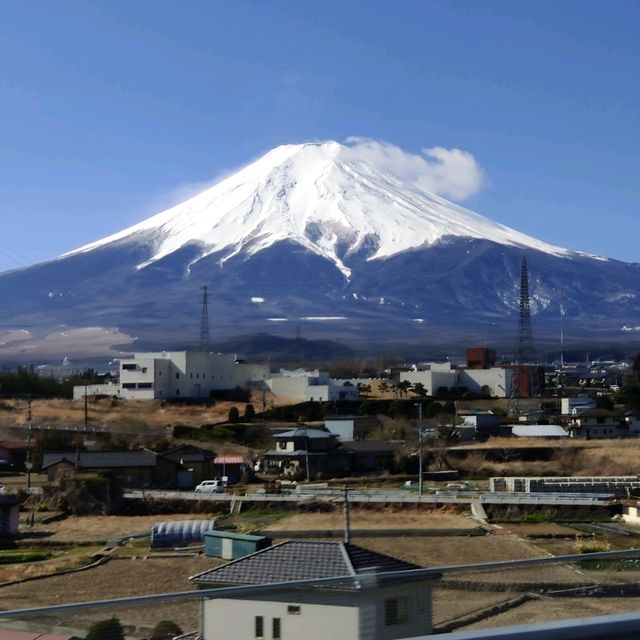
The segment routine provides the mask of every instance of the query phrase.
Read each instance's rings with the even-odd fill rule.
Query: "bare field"
[[[159,400],[113,400],[109,398],[94,399],[89,397],[88,406],[89,426],[108,428],[121,433],[128,433],[128,429],[146,429],[155,434],[163,435],[177,423],[198,427],[203,424],[224,421],[228,416],[229,409],[235,405],[243,415],[247,403],[242,402],[216,401],[210,404],[204,402],[187,404],[165,403]],[[84,400],[52,399],[32,400],[32,410],[34,425],[82,425],[84,420]],[[27,404],[20,400],[4,400],[0,409],[0,424],[6,428],[14,426],[25,426],[27,419]],[[262,393],[254,391],[250,400],[256,411],[260,411],[262,406]],[[267,393],[265,400],[269,407],[287,403],[287,401]]]
[[[479,524],[469,516],[443,512],[386,508],[382,510],[353,509],[350,514],[350,524],[352,529],[455,529],[466,530],[476,528]],[[344,526],[344,520],[341,510],[335,510],[331,512],[306,514],[295,514],[281,519],[267,526],[265,530],[291,531],[322,530],[341,530]]]
[[[113,558],[103,565],[69,575],[45,577],[25,583],[0,587],[1,608],[22,608],[65,602],[73,602],[194,589],[187,577],[225,562],[203,556],[145,559],[146,547],[123,547],[123,552],[133,554],[131,558]],[[487,572],[468,572],[449,576],[450,588],[436,587],[434,591],[434,622],[440,624],[511,599],[518,593],[514,584],[525,582],[581,585],[610,580],[629,572],[611,572],[612,576],[597,572],[586,573],[564,564],[523,570]],[[433,567],[545,556],[545,552],[537,545],[512,534],[472,537],[456,536],[353,538],[355,544],[426,567]],[[186,631],[197,627],[198,607],[196,602],[168,602],[163,604],[101,610],[90,610],[56,621],[72,628],[85,629],[93,621],[114,615],[125,624],[138,629],[133,635],[142,635],[160,619],[173,619]],[[612,599],[545,599],[539,602],[531,602],[484,621],[483,626],[631,610],[640,600]],[[71,518],[51,525],[56,541],[99,539],[149,531],[151,524],[163,519],[182,519],[198,515],[116,517],[116,516]],[[466,516],[453,513],[423,512],[410,510],[380,511],[354,510],[352,528],[372,529],[389,528],[466,528],[476,523]],[[273,529],[334,529],[342,527],[342,515],[337,511],[332,513],[300,514],[285,517],[273,525]],[[57,569],[53,560],[23,566],[32,571]],[[500,584],[504,591],[492,591],[474,583]],[[89,551],[85,547],[85,555],[77,555],[78,561],[87,560]],[[461,588],[460,583],[471,582],[471,590]]]
[[[206,519],[206,514],[173,514],[169,515],[131,516],[87,516],[77,517],[71,516],[61,521],[47,525],[37,525],[38,532],[46,532],[50,534],[46,539],[53,542],[76,543],[98,542],[119,537],[150,533],[153,524],[165,521],[170,521],[200,519]]]
[[[465,627],[465,630],[480,629],[502,626],[586,617],[602,615],[637,612],[640,605],[640,598],[598,598],[580,597],[578,598],[543,598],[535,601],[531,601],[513,609]]]
[[[0,600],[3,609],[15,609],[97,599],[116,598],[156,593],[193,590],[197,586],[188,581],[188,577],[221,564],[220,560],[199,556],[195,557],[140,559],[114,559],[105,564],[88,570],[66,575],[50,577],[0,588]],[[160,620],[171,619],[177,622],[185,631],[197,629],[198,623],[199,603],[195,600],[182,602],[168,602],[143,606],[88,610],[74,615],[62,614],[52,620],[49,624],[62,624],[66,626],[85,630],[92,621],[116,616],[126,625],[151,628]]]

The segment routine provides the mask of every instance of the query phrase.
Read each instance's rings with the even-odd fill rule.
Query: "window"
[[[407,622],[409,617],[408,612],[408,602],[406,597],[397,597],[395,598],[390,598],[385,600],[385,625],[388,626],[402,624]]]
[[[146,373],[148,370],[148,368],[146,367],[142,367],[142,373]]]
[[[176,379],[179,379],[180,378],[180,374],[177,372],[175,375]]]
[[[272,618],[272,640],[281,640],[281,618]]]
[[[122,388],[127,389],[135,389],[136,387],[136,383],[122,383]]]
[[[293,615],[300,615],[301,613],[301,609],[300,605],[288,605],[287,610],[288,614]]]
[[[152,387],[152,383],[150,382],[142,382],[138,384],[138,388],[143,389],[151,389]]]
[[[123,364],[122,367],[123,370],[131,371],[132,370],[136,370],[137,366],[136,364]]]
[[[255,616],[255,636],[256,640],[260,640],[264,638],[264,620],[263,616]]]
[[[199,379],[200,378],[200,374],[198,372],[196,375],[196,379]]]
[[[180,389],[176,389],[176,396],[179,396],[180,394]]]
[[[193,379],[193,373],[190,373],[190,378]]]

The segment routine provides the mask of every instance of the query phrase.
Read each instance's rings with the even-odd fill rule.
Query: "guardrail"
[[[479,500],[484,504],[506,504],[564,506],[605,506],[616,502],[615,496],[602,494],[502,493],[483,493],[438,491],[434,494],[418,495],[404,491],[392,492],[383,492],[348,490],[348,500],[353,503],[411,504],[470,504],[475,500]],[[274,502],[289,503],[308,502],[310,498],[327,502],[344,500],[344,491],[336,489],[322,489],[306,490],[302,489],[280,494],[254,493],[243,495],[228,493],[219,493],[211,494],[182,491],[140,490],[126,491],[123,495],[127,499],[181,500],[223,502]]]

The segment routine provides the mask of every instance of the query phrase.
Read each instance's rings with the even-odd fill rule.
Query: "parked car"
[[[216,479],[218,480],[205,480],[195,487],[195,493],[223,493],[225,489],[224,484],[222,480]]]

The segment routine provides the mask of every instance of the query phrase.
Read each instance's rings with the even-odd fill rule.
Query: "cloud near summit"
[[[423,189],[456,201],[461,201],[469,198],[482,190],[486,183],[484,172],[472,154],[466,151],[455,148],[435,147],[422,149],[420,154],[406,152],[399,147],[387,142],[357,137],[351,137],[346,140],[347,145],[345,153],[353,159],[367,162],[379,169],[392,174]]]

